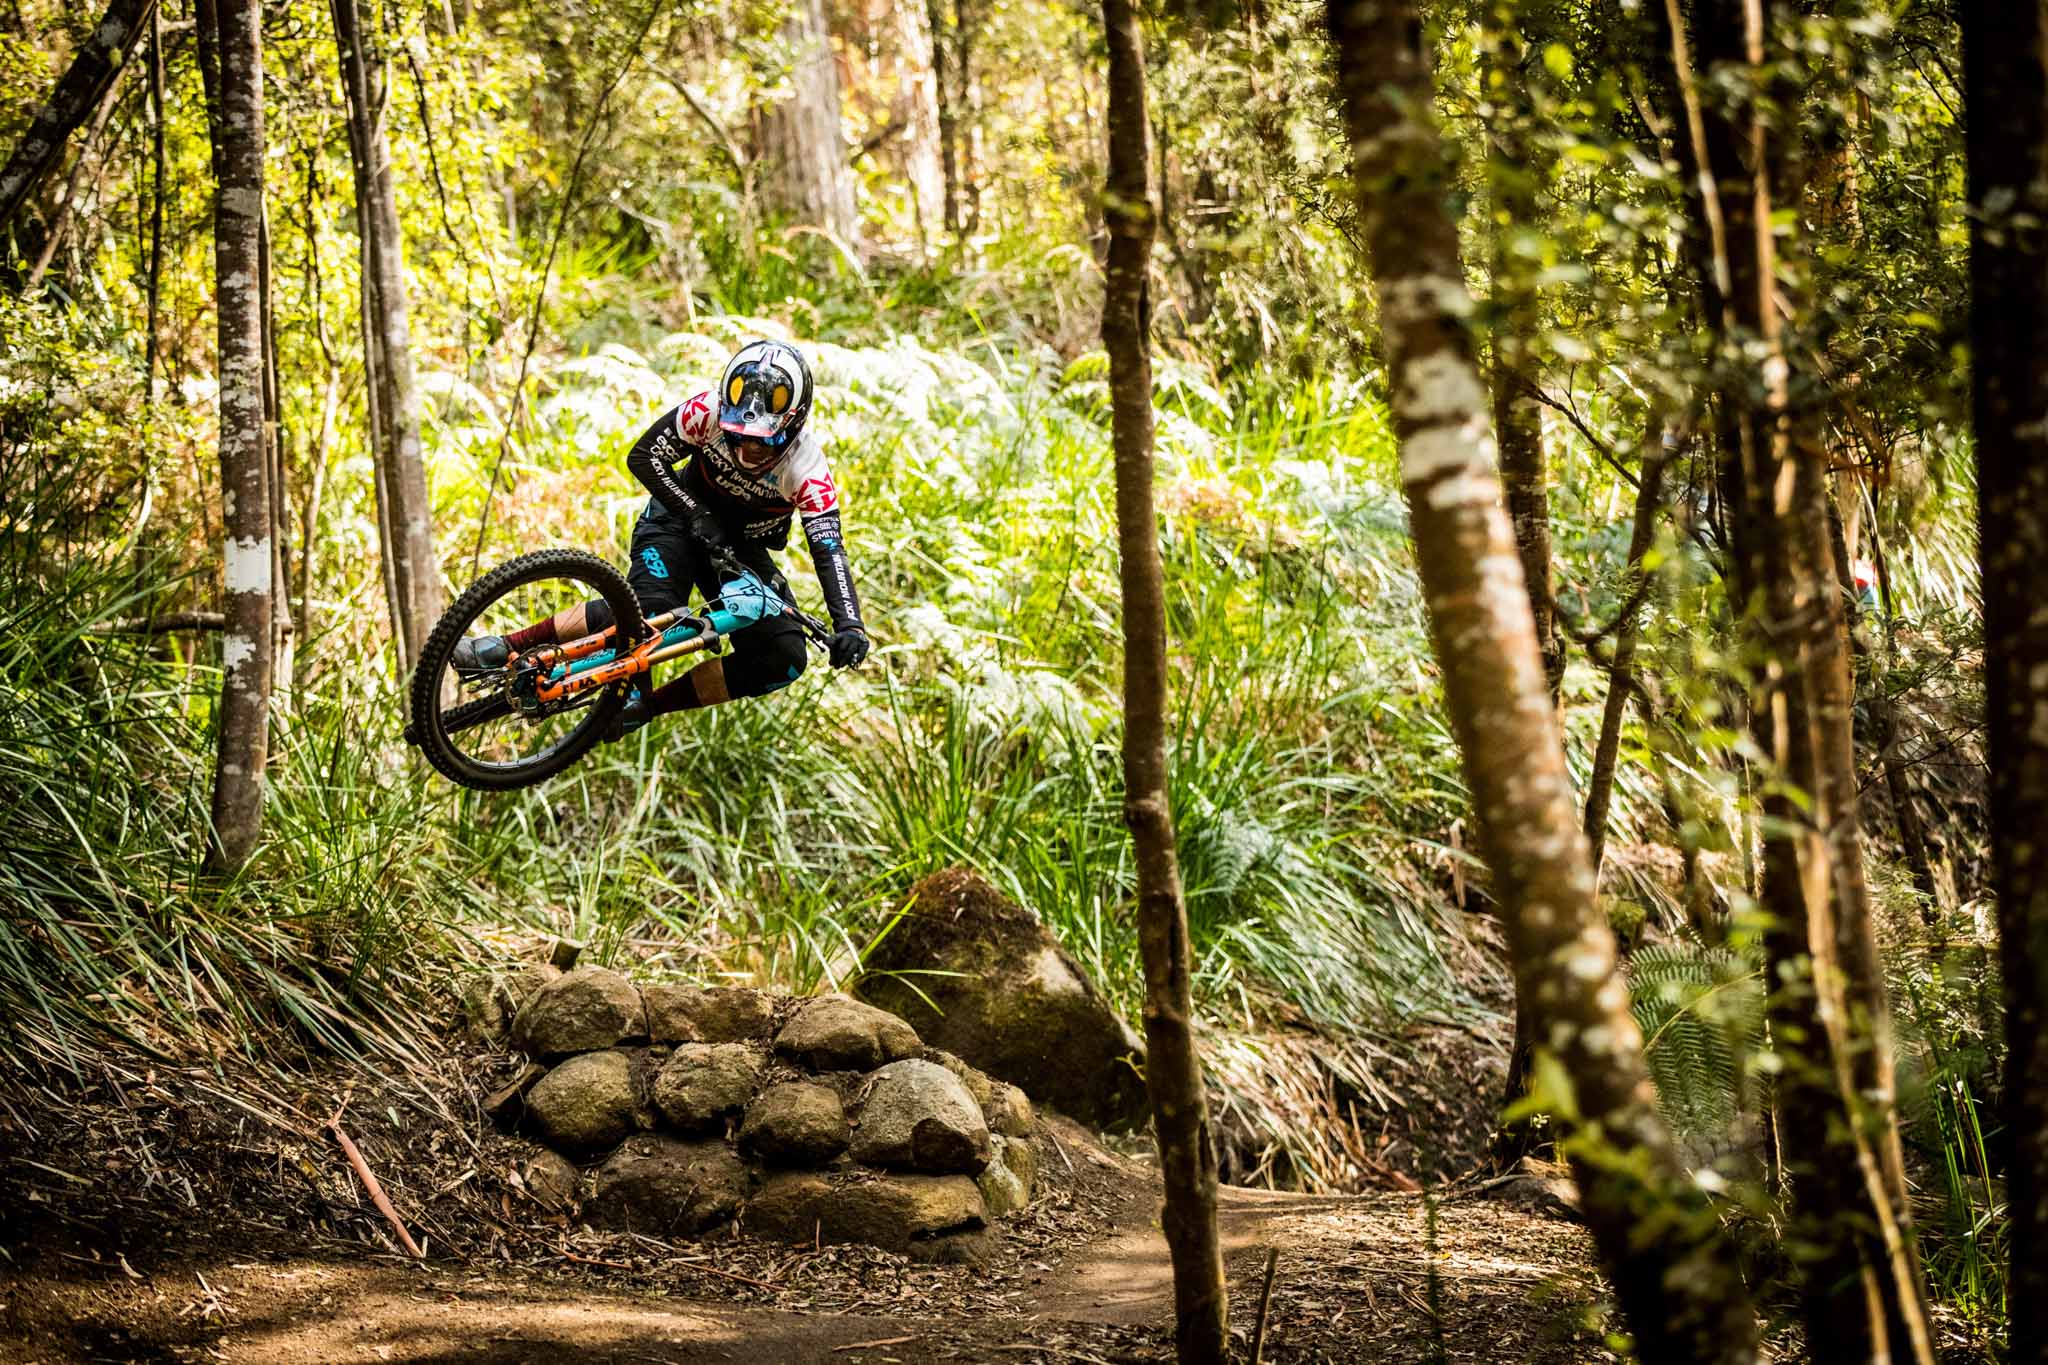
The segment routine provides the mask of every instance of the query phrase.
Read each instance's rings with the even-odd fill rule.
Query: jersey
[[[666,511],[686,522],[707,513],[728,537],[744,545],[780,549],[787,543],[791,515],[799,515],[834,628],[860,625],[859,607],[843,542],[839,495],[821,443],[807,425],[774,468],[757,473],[745,469],[733,455],[717,419],[717,396],[708,390],[688,398],[655,421],[628,454],[628,467]]]

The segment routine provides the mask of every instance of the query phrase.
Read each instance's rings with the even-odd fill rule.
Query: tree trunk
[[[1872,710],[1880,760],[1901,842],[1915,886],[1925,901],[1924,917],[1932,924],[1951,897],[1944,894],[1944,877],[1937,872],[1923,816],[1919,808],[1912,780],[1902,760],[1898,705],[1889,688],[1889,675],[1894,656],[1897,616],[1893,606],[1885,547],[1877,513],[1878,502],[1874,499],[1868,531],[1872,557],[1877,569],[1883,630],[1876,685],[1872,688]]]
[[[1516,361],[1505,355],[1495,367],[1493,394],[1501,476],[1505,500],[1527,584],[1547,685],[1554,705],[1560,700],[1565,657],[1554,605],[1554,579],[1548,511],[1547,472],[1538,405],[1522,391]]]
[[[1528,340],[1540,327],[1538,294],[1514,260],[1507,238],[1516,225],[1538,222],[1536,175],[1518,125],[1528,112],[1518,107],[1501,120],[1489,146],[1489,178],[1499,215],[1508,225],[1496,224],[1492,282],[1494,323],[1492,389],[1501,481],[1527,584],[1538,640],[1553,701],[1560,699],[1565,655],[1555,612],[1546,466],[1539,407],[1528,388],[1532,381]],[[1506,98],[1526,100],[1524,80],[1512,57],[1519,45],[1511,34],[1496,34],[1504,50],[1495,61],[1504,68]]]
[[[2008,1292],[2012,1361],[2048,1361],[2048,1008],[2048,609],[2040,589],[2041,566],[2048,561],[2048,390],[2048,81],[2048,5],[2039,0],[1966,0],[1961,7],[1971,236],[1971,335],[1987,694],[1987,750],[1991,757],[1991,824],[2006,1007],[2006,1123],[2014,1144],[2007,1169],[2012,1263]]]
[[[272,636],[273,640],[272,682],[274,702],[289,707],[294,682],[295,636],[289,577],[290,543],[289,539],[287,465],[282,404],[281,370],[275,315],[275,278],[267,207],[259,239],[259,281],[261,290],[265,347],[264,394],[268,492],[271,507],[273,562]]]
[[[931,242],[945,222],[945,182],[941,149],[936,51],[925,0],[895,0],[893,7],[899,62],[897,105],[904,123],[903,160],[905,175],[911,189],[921,252],[928,256]]]
[[[1855,775],[1842,776],[1839,615],[1834,611],[1832,551],[1827,528],[1825,462],[1814,442],[1792,440],[1775,289],[1768,146],[1751,103],[1702,105],[1676,0],[1658,5],[1699,173],[1708,267],[1700,283],[1731,383],[1717,407],[1737,601],[1760,664],[1750,722],[1759,748],[1772,760],[1776,780],[1765,793],[1762,898],[1770,914],[1763,941],[1771,969],[1773,1032],[1786,1065],[1779,1087],[1781,1147],[1794,1209],[1788,1239],[1803,1267],[1802,1310],[1809,1338],[1850,1359],[1931,1361],[1926,1316],[1902,1210],[1890,1196],[1885,1148],[1897,1139],[1887,1095],[1878,1092],[1879,1113],[1859,1114],[1859,1081],[1869,1075],[1876,1034],[1864,952],[1869,927],[1851,807],[1843,802]],[[1751,89],[1762,80],[1766,25],[1762,0],[1711,0],[1696,7],[1705,82],[1717,89]],[[1760,401],[1751,384],[1759,372],[1765,380]]]
[[[822,227],[856,250],[861,239],[854,184],[841,127],[841,96],[823,0],[798,0],[790,8],[780,34],[791,50],[793,64],[788,97],[765,112],[762,137],[773,167],[769,184],[779,205],[806,223]]]
[[[1515,263],[1507,240],[1515,225],[1537,221],[1534,171],[1519,131],[1528,114],[1525,80],[1515,61],[1520,52],[1519,32],[1503,28],[1490,34],[1497,46],[1488,64],[1504,77],[1504,98],[1519,104],[1495,121],[1489,153],[1488,180],[1503,224],[1494,225],[1493,282],[1492,397],[1501,484],[1522,567],[1552,706],[1559,706],[1565,658],[1555,605],[1546,466],[1539,407],[1530,392],[1530,355],[1526,341],[1539,327],[1537,294]],[[1528,1095],[1536,1043],[1532,1010],[1518,997],[1515,1008],[1515,1031],[1502,1101],[1503,1115],[1517,1107]],[[1543,1145],[1533,1117],[1503,1120],[1492,1143],[1494,1159],[1504,1170]]]
[[[980,181],[982,124],[980,119],[981,93],[974,76],[974,53],[982,19],[981,7],[985,0],[955,0],[957,24],[953,71],[956,80],[955,105],[959,131],[961,191],[962,195],[961,230],[963,238],[980,232],[982,195]]]
[[[349,116],[350,140],[363,241],[362,305],[366,348],[375,350],[374,362],[365,365],[376,392],[372,427],[374,456],[382,492],[380,504],[393,608],[393,633],[402,672],[408,671],[441,613],[443,602],[420,433],[419,401],[410,346],[409,313],[393,170],[382,118],[383,60],[364,36],[355,0],[331,0]]]
[[[146,293],[145,403],[152,414],[157,400],[157,376],[160,347],[159,322],[166,184],[166,89],[161,10],[151,6],[150,81],[150,102],[153,180]]]
[[[957,106],[952,87],[952,52],[954,38],[946,17],[945,0],[925,0],[932,42],[935,107],[943,184],[942,216],[946,230],[957,236],[960,230]]]
[[[147,30],[155,0],[113,0],[46,102],[36,112],[29,127],[0,171],[0,240],[8,236],[16,220],[42,181],[60,164],[70,136],[99,106],[140,36]]]
[[[264,421],[265,357],[259,260],[264,188],[264,122],[260,0],[221,0],[217,7],[220,90],[219,142],[215,158],[220,171],[215,210],[216,274],[219,325],[220,451],[224,514],[225,633],[223,639],[223,681],[212,811],[214,838],[209,862],[217,872],[232,874],[245,864],[260,834],[272,661],[272,542]]]
[[[1500,505],[1485,387],[1477,367],[1456,228],[1445,203],[1453,187],[1445,152],[1430,115],[1432,91],[1416,0],[1336,0],[1327,13],[1351,145],[1364,242],[1379,296],[1392,412],[1426,602],[1481,842],[1513,954],[1518,987],[1541,1047],[1539,1074],[1554,1057],[1558,1080],[1549,1086],[1591,1230],[1644,1360],[1746,1362],[1757,1358],[1755,1316],[1716,1218],[1683,1169],[1655,1105],[1609,928],[1594,905],[1591,871],[1511,527]]]
[[[1609,809],[1622,724],[1634,684],[1633,662],[1639,631],[1638,585],[1643,575],[1643,562],[1655,539],[1657,515],[1662,505],[1663,476],[1670,454],[1661,445],[1643,460],[1623,581],[1625,617],[1615,625],[1615,644],[1608,691],[1588,784],[1584,822],[1596,887],[1603,862]],[[1654,440],[1661,435],[1661,421],[1653,416],[1648,424]]]
[[[1167,702],[1163,575],[1152,489],[1154,453],[1148,272],[1156,215],[1149,198],[1145,70],[1137,20],[1129,0],[1103,0],[1109,63],[1108,136],[1110,155],[1104,205],[1111,232],[1101,331],[1109,358],[1125,640],[1125,820],[1131,830],[1138,869],[1138,923],[1145,981],[1146,1077],[1165,1187],[1163,1226],[1174,1272],[1178,1353],[1181,1362],[1222,1362],[1228,1353],[1227,1303],[1216,1211],[1218,1172],[1192,1024],[1190,946],[1168,795],[1165,725]]]

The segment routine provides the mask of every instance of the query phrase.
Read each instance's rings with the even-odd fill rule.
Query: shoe
[[[616,742],[647,724],[654,713],[647,693],[639,687],[634,687],[620,710],[607,727],[604,739],[608,742]]]
[[[450,660],[451,666],[464,681],[474,681],[489,677],[503,669],[511,659],[511,648],[503,636],[486,635],[458,642],[451,653]]]

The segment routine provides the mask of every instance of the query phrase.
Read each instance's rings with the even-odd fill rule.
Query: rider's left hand
[[[869,640],[859,623],[844,623],[836,629],[829,642],[829,654],[831,665],[835,668],[845,668],[857,665],[863,661],[869,652]]]

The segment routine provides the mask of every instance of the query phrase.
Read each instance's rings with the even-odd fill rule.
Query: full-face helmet
[[[742,347],[726,365],[720,389],[720,425],[739,464],[757,473],[778,464],[802,430],[812,405],[813,381],[809,367],[797,347],[781,341],[757,340]]]

